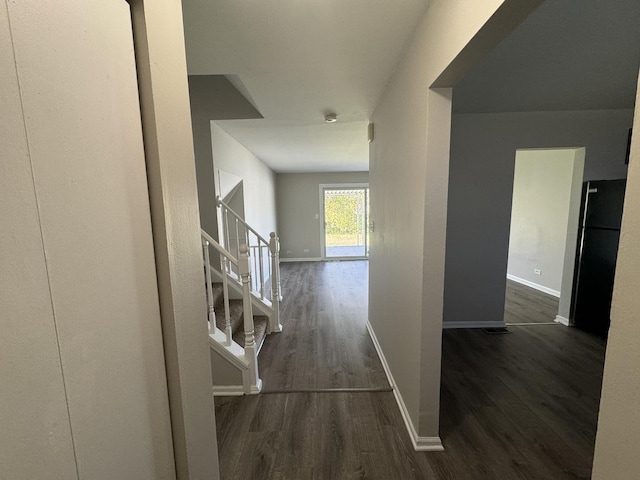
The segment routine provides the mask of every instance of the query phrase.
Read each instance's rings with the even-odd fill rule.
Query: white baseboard
[[[398,389],[383,352],[371,325],[367,320],[367,329],[380,359],[389,382],[393,390],[394,395],[413,446],[416,451],[443,451],[444,449],[440,437],[420,437],[417,432],[412,422],[401,394]]]
[[[551,295],[555,297],[560,298],[561,292],[530,281],[507,273],[507,279],[508,279],[521,284],[537,290]]]
[[[212,388],[212,392],[214,396],[240,396],[244,395],[244,390],[242,385],[214,385]]]
[[[286,258],[280,257],[280,261],[281,263],[285,262],[319,262],[323,260],[319,257],[296,258]]]
[[[559,315],[558,314],[555,318],[555,322],[556,322],[565,326],[570,326],[571,324],[570,320],[566,318]]]
[[[453,322],[443,322],[443,329],[457,329],[480,328],[500,328],[505,327],[504,321],[457,321]]]

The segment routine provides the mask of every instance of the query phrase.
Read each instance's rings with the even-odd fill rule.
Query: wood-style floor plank
[[[414,452],[392,392],[328,392],[277,393],[243,397],[218,397],[215,402],[222,479],[333,480],[353,479],[394,480],[585,480],[590,477],[605,349],[604,340],[582,331],[557,325],[510,326],[511,335],[487,335],[480,330],[444,330],[443,335],[441,402],[441,434],[446,452]],[[361,336],[366,317],[357,311],[360,305],[366,313],[366,270],[359,261],[324,264],[300,264],[285,267],[290,296],[285,302],[285,323],[295,335],[273,334],[283,352],[269,351],[268,382],[280,388],[372,386],[387,385],[378,377],[379,362],[369,342]],[[266,358],[260,353],[261,368]]]
[[[368,261],[285,263],[281,264],[281,282],[284,300],[281,305],[283,332],[268,336],[259,356],[259,368],[265,391],[336,388],[390,388],[385,373],[366,328],[368,316]]]
[[[520,323],[545,323],[554,322],[558,313],[559,303],[559,299],[551,295],[510,280],[507,280],[505,295],[505,302],[504,321],[509,324]]]

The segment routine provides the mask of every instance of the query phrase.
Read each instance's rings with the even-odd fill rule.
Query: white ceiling
[[[368,170],[367,123],[406,45],[427,6],[426,0],[183,0],[189,75],[224,75],[263,115],[264,119],[216,120],[219,125],[277,172]],[[508,37],[470,71],[454,89],[454,112],[490,112],[633,108],[640,60],[640,0],[547,0]],[[340,120],[334,124],[325,124],[322,117],[329,112],[336,112]]]
[[[456,85],[453,98],[455,112],[496,112],[633,108],[640,61],[640,0],[547,0]]]
[[[183,0],[188,67],[189,75],[226,75],[263,115],[265,119],[216,121],[222,128],[277,172],[368,170],[368,149],[367,128],[368,120],[394,69],[406,44],[427,7],[427,0]],[[329,112],[338,113],[338,123],[324,124],[324,115]]]

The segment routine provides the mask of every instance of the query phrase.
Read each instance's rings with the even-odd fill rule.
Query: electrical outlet
[[[292,254],[292,251],[290,250],[286,250],[286,254]]]
[[[309,249],[304,249],[303,252],[305,253],[309,253]]]
[[[315,219],[319,219],[319,215],[317,212],[315,215]]]
[[[539,275],[541,275],[542,272],[541,269],[534,269],[534,274]]]

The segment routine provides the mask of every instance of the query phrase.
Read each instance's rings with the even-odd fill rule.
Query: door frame
[[[326,236],[325,218],[324,191],[327,189],[332,189],[337,190],[342,189],[346,190],[360,188],[365,189],[369,189],[368,195],[370,195],[370,188],[368,182],[362,182],[360,183],[323,183],[319,184],[319,221],[320,243],[320,254],[322,261],[339,260],[368,260],[369,258],[366,254],[362,256],[336,257],[327,257],[326,252],[325,238]],[[368,245],[369,236],[368,225],[368,216],[365,204],[365,226],[364,230],[365,234],[365,252]]]
[[[202,251],[189,95],[188,88],[181,3],[173,1],[155,3],[148,0],[127,0],[131,8],[133,33],[150,204],[166,369],[176,472],[176,479],[207,478],[220,479],[213,399],[211,393],[211,366],[206,321],[206,300],[202,284]]]

